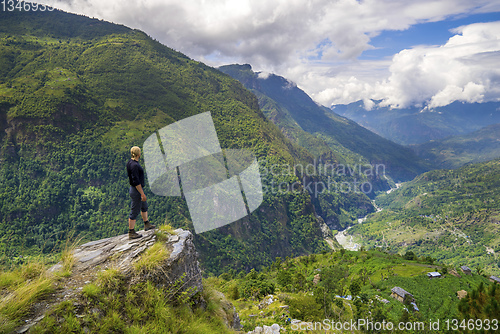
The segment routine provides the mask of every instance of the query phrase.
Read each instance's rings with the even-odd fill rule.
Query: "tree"
[[[349,286],[349,289],[353,297],[358,296],[361,290],[361,287],[358,281],[356,280],[355,280],[351,282]]]
[[[347,267],[341,265],[336,267],[328,267],[323,269],[321,279],[323,285],[328,293],[336,293],[340,295],[344,295],[344,287],[347,279],[349,275],[349,271]]]
[[[253,267],[250,272],[246,275],[246,278],[250,280],[254,280],[257,279],[258,275],[258,274]]]
[[[482,275],[483,271],[483,268],[479,265],[476,266],[476,271],[478,275]]]
[[[404,254],[403,258],[406,260],[410,260],[410,261],[415,259],[416,256],[415,256],[414,252],[410,251],[408,251]]]
[[[312,296],[307,294],[296,298],[288,298],[286,302],[289,306],[290,316],[294,318],[311,321],[318,320],[322,319],[324,312],[322,312],[321,307]]]
[[[234,284],[229,287],[228,294],[229,298],[233,300],[236,300],[240,298],[239,289],[237,284]]]
[[[296,291],[305,290],[306,286],[306,279],[304,275],[302,273],[298,272],[295,274],[294,281],[294,287]]]
[[[365,285],[369,277],[372,273],[371,271],[368,271],[364,266],[360,271],[359,273],[361,281],[362,281],[362,285]]]
[[[289,285],[292,284],[292,278],[290,272],[286,270],[279,270],[277,276],[277,283],[283,288],[284,288]]]

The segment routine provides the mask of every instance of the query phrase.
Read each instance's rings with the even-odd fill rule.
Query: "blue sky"
[[[458,17],[452,17],[441,21],[416,24],[403,31],[396,31],[388,30],[384,31],[378,36],[371,38],[370,44],[377,49],[371,50],[367,50],[363,52],[359,59],[364,60],[369,60],[378,59],[386,57],[391,57],[395,54],[404,49],[410,49],[415,46],[420,45],[442,45],[446,43],[451,36],[455,35],[449,30],[462,26],[480,22],[487,22],[500,21],[500,12],[469,15],[462,14]]]

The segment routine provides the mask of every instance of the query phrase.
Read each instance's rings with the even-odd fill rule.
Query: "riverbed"
[[[339,232],[334,236],[337,241],[344,249],[354,251],[358,251],[361,246],[359,243],[355,242],[353,236],[347,234],[348,230],[353,226],[350,226],[344,230]],[[365,216],[361,218],[358,218],[358,224],[361,224],[365,222],[367,218],[367,216]],[[377,206],[373,200],[372,202],[376,210],[376,212],[379,212],[383,210],[383,209]],[[399,188],[400,184],[395,184],[398,186],[395,189]],[[392,190],[395,188],[391,189]]]

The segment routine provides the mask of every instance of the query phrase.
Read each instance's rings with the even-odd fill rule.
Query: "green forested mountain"
[[[265,164],[282,166],[311,163],[314,157],[304,149],[288,140],[260,111],[256,97],[234,79],[168,48],[139,31],[93,19],[62,12],[16,12],[2,13],[0,25],[0,207],[2,211],[0,226],[0,258],[3,265],[26,255],[55,253],[71,236],[90,240],[125,233],[129,208],[128,181],[125,167],[131,145],[141,145],[151,133],[173,122],[202,112],[211,111],[222,148],[249,148]],[[310,195],[302,189],[301,180],[293,174],[279,173],[279,169],[263,177],[264,184],[298,182],[298,192],[266,192],[262,206],[248,217],[217,230],[196,235],[195,240],[206,272],[218,272],[229,267],[249,269],[268,263],[277,256],[291,256],[324,250],[326,246]],[[179,197],[157,197],[146,188],[150,210],[150,221],[157,223],[167,222],[176,227],[193,228],[185,200]]]
[[[367,247],[378,247],[395,252],[412,252],[419,256],[430,256],[444,263],[455,265],[466,265],[472,268],[477,268],[486,273],[500,275],[500,212],[499,208],[500,196],[500,159],[488,162],[468,165],[456,170],[437,170],[425,173],[388,194],[380,195],[375,201],[385,210],[369,216],[366,222],[355,226],[348,232],[356,237],[358,242]]]
[[[272,74],[263,76],[258,73],[253,72],[250,65],[230,65],[220,67],[220,70],[239,80],[258,97],[261,109],[269,119],[279,126],[283,133],[293,141],[306,148],[318,158],[328,161],[334,161],[340,164],[384,164],[386,168],[386,175],[397,181],[408,180],[429,169],[412,151],[379,136],[346,118],[334,113],[329,109],[321,106],[314,102],[307,94],[285,78]],[[372,180],[380,189],[383,185],[384,180]]]
[[[438,168],[457,168],[469,163],[476,163],[495,159],[500,157],[500,124],[494,124],[468,134],[460,136],[456,136],[412,146],[412,147],[419,156]]]

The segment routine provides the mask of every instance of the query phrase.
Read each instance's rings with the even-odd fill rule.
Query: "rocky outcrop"
[[[263,325],[265,326],[261,327],[259,326],[254,329],[254,330],[247,333],[248,334],[279,334],[281,329],[279,325],[278,324],[274,324],[270,326]]]
[[[20,333],[25,333],[34,325],[43,318],[44,313],[56,304],[69,299],[78,298],[83,287],[96,279],[99,272],[111,268],[119,270],[126,285],[132,285],[147,281],[151,281],[158,287],[174,288],[175,295],[186,291],[188,299],[199,295],[203,288],[201,272],[198,260],[198,254],[193,243],[193,233],[178,228],[170,234],[156,230],[140,231],[143,237],[138,239],[129,240],[127,234],[86,243],[73,250],[72,254],[75,261],[69,277],[62,279],[59,290],[44,300],[33,305],[29,318],[23,320],[26,325],[16,331]],[[155,244],[158,237],[167,249],[165,258],[154,268],[149,270],[136,270],[135,265],[148,248]],[[49,269],[49,273],[55,273],[63,269],[63,263],[60,262]]]
[[[73,250],[73,255],[75,259],[75,264],[72,269],[72,276],[70,280],[77,281],[88,281],[100,271],[110,268],[115,268],[119,270],[130,285],[148,281],[155,283],[159,287],[169,287],[180,280],[182,281],[180,292],[190,290],[190,296],[202,291],[201,271],[199,265],[197,252],[193,243],[193,233],[178,228],[171,234],[165,234],[165,245],[169,254],[161,264],[153,270],[137,272],[134,268],[134,264],[139,260],[142,253],[156,242],[157,236],[154,230],[140,232],[144,237],[137,239],[129,240],[128,234],[86,243]],[[59,263],[49,270],[54,271],[61,269],[63,264]]]

